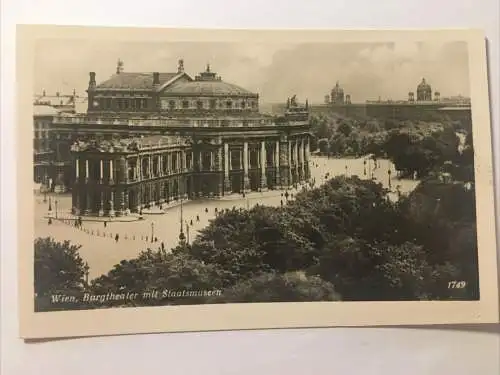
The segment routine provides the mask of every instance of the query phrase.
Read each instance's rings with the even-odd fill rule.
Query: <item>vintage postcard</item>
[[[158,332],[268,328],[498,322],[498,288],[486,46],[482,32],[473,30],[423,31],[188,30],[42,26],[18,27],[18,169],[21,337],[40,338]]]

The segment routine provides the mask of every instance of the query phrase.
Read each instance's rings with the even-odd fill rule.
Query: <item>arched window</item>
[[[184,109],[188,109],[189,107],[189,101],[185,100],[182,102],[182,108]]]
[[[197,108],[199,110],[203,109],[203,101],[199,100],[196,102]]]
[[[246,103],[247,102],[243,101],[241,103],[241,108],[244,109],[245,109],[246,105]]]
[[[226,106],[228,109],[232,108],[233,104],[231,100],[227,100],[229,101],[226,101]]]
[[[169,110],[175,110],[176,106],[176,104],[174,100],[170,100],[168,104]]]
[[[210,102],[210,109],[216,109],[217,104],[217,100],[215,99],[211,99]]]

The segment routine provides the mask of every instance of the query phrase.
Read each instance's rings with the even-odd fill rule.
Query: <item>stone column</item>
[[[267,162],[266,157],[267,157],[266,152],[266,146],[265,141],[261,141],[261,153],[260,157],[261,171],[261,187],[262,191],[268,190],[267,189],[267,181],[266,166]]]
[[[101,158],[100,163],[100,179],[99,181],[102,185],[103,179],[103,174],[104,176],[103,169],[103,161]]]
[[[130,205],[129,198],[129,190],[125,190],[124,193],[124,197],[125,213],[128,215],[130,212],[130,208],[129,210]]]
[[[223,195],[224,191],[224,177],[223,156],[223,152],[222,145],[219,145],[216,151],[215,157],[216,165],[217,187],[215,192],[216,196],[220,196]]]
[[[154,206],[153,192],[153,184],[151,183],[148,184],[149,196],[149,203],[150,207]]]
[[[281,141],[277,140],[275,146],[274,158],[275,176],[275,184],[277,188],[281,188],[280,169],[280,142]]]
[[[85,181],[88,182],[89,180],[89,162],[87,158],[85,161]]]
[[[158,154],[157,156],[158,174],[159,176],[163,176],[163,166],[162,168],[163,161],[162,154]]]
[[[280,181],[281,188],[287,188],[290,183],[290,144],[289,140],[284,142],[280,142],[280,158],[279,163],[281,182]]]
[[[113,165],[113,161],[111,158],[109,161],[109,178],[110,184],[113,184],[114,182],[114,176]]]
[[[78,182],[79,178],[79,160],[80,159],[76,158],[75,163],[75,174],[76,182]]]
[[[153,177],[153,168],[152,155],[150,154],[148,158],[149,164],[147,165],[149,165],[148,169],[149,171],[149,179],[152,179]]]
[[[250,183],[248,173],[249,162],[248,157],[248,142],[246,141],[244,142],[243,155],[243,168],[244,172],[243,183],[243,190],[246,192],[250,190]]]
[[[224,194],[231,194],[232,190],[230,176],[230,154],[229,145],[228,143],[224,143]]]
[[[100,193],[100,202],[98,216],[102,217],[103,215],[104,217],[104,193],[102,190]],[[102,164],[102,161],[101,162]]]
[[[111,190],[110,193],[110,206],[109,215],[110,217],[114,217],[115,215],[115,197],[114,190]]]

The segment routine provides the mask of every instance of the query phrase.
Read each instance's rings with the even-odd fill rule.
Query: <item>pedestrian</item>
[[[104,224],[105,229],[107,226],[107,222],[105,219]]]
[[[215,208],[215,212],[217,215],[218,211],[217,207],[215,207]]]
[[[115,241],[118,242],[119,238],[119,234],[116,234],[115,237]]]
[[[190,225],[193,226],[193,220],[191,218],[190,223]]]
[[[161,243],[161,250],[164,251],[165,250],[165,246],[163,240]]]
[[[280,200],[280,203],[282,207],[283,205],[283,200]]]
[[[201,221],[200,220],[199,215],[197,215],[196,218],[197,222]]]
[[[205,208],[205,213],[208,213],[208,208]]]
[[[157,237],[154,237],[154,242],[158,242],[158,241]]]

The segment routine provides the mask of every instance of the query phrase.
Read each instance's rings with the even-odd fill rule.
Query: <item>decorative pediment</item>
[[[131,152],[138,151],[139,147],[137,141],[133,140],[125,139],[120,140],[104,140],[76,141],[71,147],[71,151],[76,152],[99,152],[104,153],[127,152]]]

